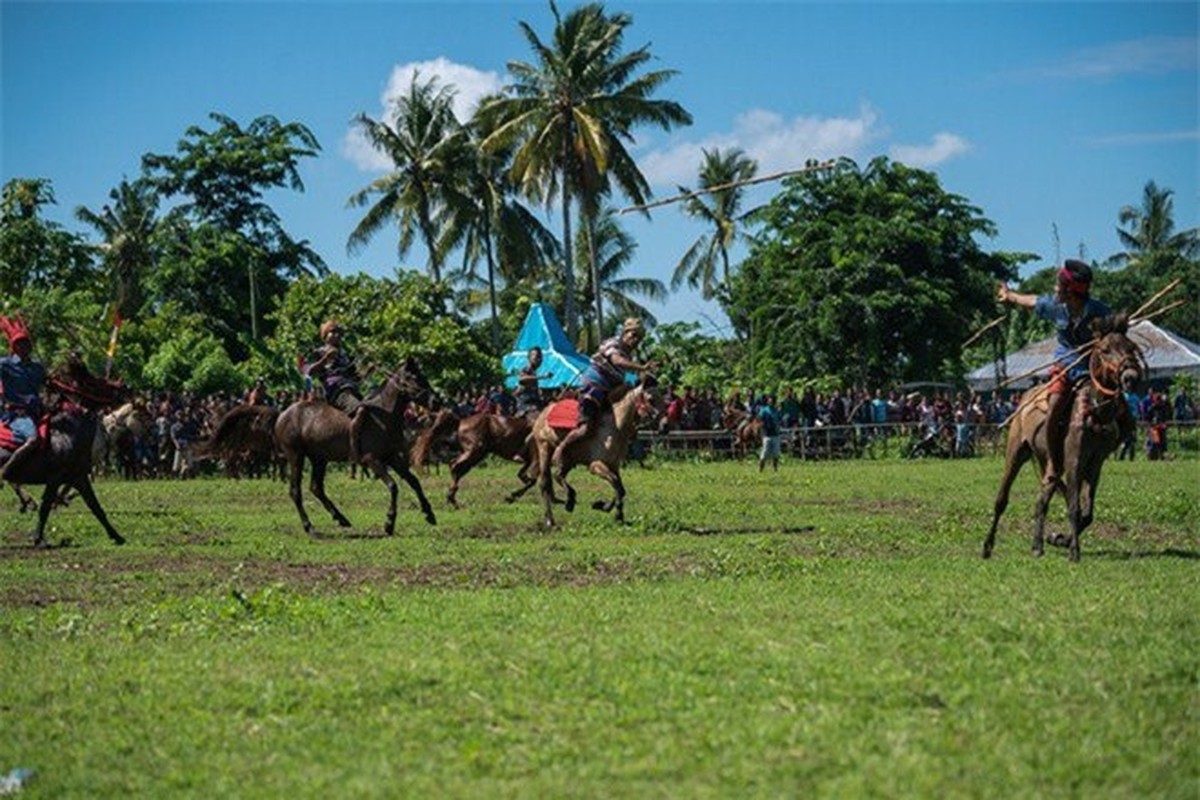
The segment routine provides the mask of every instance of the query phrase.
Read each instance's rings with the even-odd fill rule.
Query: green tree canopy
[[[981,250],[974,237],[994,235],[994,225],[962,197],[945,192],[934,174],[879,157],[863,169],[847,158],[828,171],[803,174],[786,180],[783,190],[756,215],[762,226],[731,289],[730,316],[747,340],[756,380],[773,382],[817,375],[835,375],[848,383],[881,383],[916,378],[957,377],[962,340],[995,312],[995,281],[1013,276],[1015,265],[1026,256],[990,254]]]

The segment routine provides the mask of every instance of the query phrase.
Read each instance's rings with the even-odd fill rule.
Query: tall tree
[[[1194,300],[1200,294],[1200,229],[1176,230],[1172,191],[1149,180],[1145,185],[1139,206],[1125,206],[1119,210],[1117,234],[1124,250],[1109,257],[1104,264],[1115,271],[1101,273],[1097,282],[1097,294],[1114,307],[1133,310],[1175,278],[1182,279],[1182,290],[1170,296],[1169,301],[1185,295],[1193,300],[1156,321],[1190,339],[1200,338],[1200,315],[1196,314]]]
[[[591,3],[572,9],[564,18],[550,2],[555,24],[551,43],[545,43],[526,21],[518,24],[534,54],[536,63],[512,61],[506,65],[513,82],[502,95],[487,99],[478,112],[492,131],[483,144],[487,148],[515,145],[511,174],[533,201],[560,204],[563,224],[563,274],[567,331],[574,341],[578,334],[571,218],[576,205],[588,228],[595,219],[602,199],[614,186],[635,203],[644,203],[651,190],[626,147],[637,124],[654,124],[666,130],[691,123],[691,115],[678,103],[651,97],[676,72],[664,69],[635,75],[652,57],[647,45],[623,54],[623,37],[633,18],[623,13],[609,15],[601,4]],[[597,323],[603,319],[602,296],[595,294]]]
[[[655,316],[635,298],[642,298],[661,303],[667,299],[667,287],[657,279],[622,276],[636,255],[637,244],[633,237],[620,226],[614,210],[610,207],[602,210],[593,224],[591,235],[580,232],[580,238],[587,236],[591,241],[591,247],[576,247],[577,258],[576,273],[581,297],[603,296],[611,308],[622,317],[640,317],[650,326],[658,324]],[[584,352],[591,352],[605,336],[605,331],[595,318],[590,319],[584,302],[584,333],[576,344]]]
[[[786,180],[783,190],[758,214],[763,224],[732,285],[730,318],[746,320],[751,359],[776,374],[758,374],[761,380],[834,375],[847,382],[877,385],[899,379],[949,377],[960,357],[963,334],[995,312],[994,287],[997,279],[1011,276],[1014,257],[983,252],[975,241],[976,235],[994,236],[995,226],[963,198],[944,191],[933,174],[878,157],[863,170],[846,158],[826,174],[808,173]]]
[[[77,219],[93,228],[102,238],[98,248],[110,282],[111,298],[124,319],[133,318],[141,309],[144,299],[143,281],[155,263],[155,237],[158,227],[159,196],[147,180],[136,180],[132,183],[124,179],[109,195],[111,202],[97,212],[82,206],[76,209],[75,215]]]
[[[741,207],[745,190],[743,186],[732,185],[752,179],[757,171],[757,163],[737,147],[724,151],[717,148],[704,151],[699,174],[699,191],[686,199],[681,207],[685,213],[703,222],[709,230],[695,241],[677,264],[672,278],[671,289],[677,289],[686,281],[691,288],[700,288],[704,299],[711,299],[721,288],[728,289],[730,278],[729,251],[740,235],[740,226],[752,211],[742,212]],[[680,192],[692,194],[692,190],[681,186]],[[720,278],[716,275],[719,263]]]
[[[0,300],[17,297],[28,288],[43,288],[57,287],[68,291],[95,288],[95,274],[89,249],[82,238],[43,216],[44,209],[56,202],[51,181],[40,178],[17,178],[7,182],[0,191]]]
[[[471,168],[472,155],[466,132],[455,117],[453,110],[454,89],[440,85],[435,77],[422,81],[415,72],[406,93],[396,99],[391,124],[360,114],[355,121],[372,146],[391,160],[395,168],[351,196],[348,204],[355,207],[371,206],[349,237],[348,248],[352,252],[361,248],[380,230],[391,224],[399,225],[398,256],[403,259],[419,234],[428,252],[430,277],[436,282],[441,281],[445,249],[437,219],[448,207],[456,204],[462,181]]]
[[[277,214],[264,199],[265,191],[280,188],[304,191],[299,171],[300,159],[316,156],[321,148],[312,133],[301,123],[283,123],[271,115],[259,116],[244,128],[227,115],[215,113],[209,115],[219,125],[212,132],[195,125],[187,130],[176,155],[147,154],[142,158],[145,176],[164,198],[182,197],[185,201],[168,214],[171,232],[158,282],[168,300],[176,286],[184,291],[180,299],[187,302],[189,292],[203,280],[236,283],[234,270],[246,275],[245,291],[227,288],[228,302],[216,307],[196,308],[225,330],[218,333],[228,346],[234,345],[239,334],[247,331],[255,341],[264,308],[261,297],[277,299],[286,288],[285,279],[310,274],[325,275],[329,269],[305,241],[294,241],[284,229]],[[208,265],[229,271],[202,274]],[[198,239],[188,242],[189,231],[196,231]],[[205,296],[218,297],[213,292],[200,292]]]

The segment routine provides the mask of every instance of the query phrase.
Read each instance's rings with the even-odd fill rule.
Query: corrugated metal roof
[[[1183,373],[1200,374],[1200,345],[1146,320],[1131,327],[1129,337],[1141,348],[1150,369],[1148,379],[1160,379]],[[1013,389],[1026,388],[1034,383],[1045,379],[1053,362],[1057,337],[1050,337],[1007,355],[1005,361],[1005,374],[1010,377],[1031,373],[1031,377],[1009,384]],[[994,362],[977,368],[968,374],[967,381],[975,390],[988,390],[994,387],[997,364]]]

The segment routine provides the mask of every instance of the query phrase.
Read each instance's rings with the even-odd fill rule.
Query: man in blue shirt
[[[778,470],[781,447],[781,419],[775,408],[775,400],[773,396],[767,394],[759,406],[756,416],[761,420],[763,441],[759,459],[759,471],[762,472],[768,460],[770,460],[774,471]]]
[[[0,422],[9,429],[13,442],[17,449],[9,461],[9,465],[26,460],[38,445],[37,419],[41,412],[41,391],[47,375],[44,366],[32,357],[32,342],[26,325],[19,316],[12,318],[0,316],[0,328],[9,340],[10,354],[0,359]]]
[[[1050,462],[1043,480],[1047,483],[1056,482],[1062,473],[1063,446],[1075,380],[1087,374],[1087,357],[1081,357],[1081,348],[1092,341],[1091,322],[1112,313],[1106,305],[1090,297],[1092,269],[1083,261],[1068,259],[1058,273],[1055,293],[1038,296],[1014,292],[1004,283],[999,284],[997,295],[999,301],[1031,310],[1039,318],[1052,322],[1057,329],[1056,364],[1051,370],[1051,381],[1048,388],[1047,441]]]

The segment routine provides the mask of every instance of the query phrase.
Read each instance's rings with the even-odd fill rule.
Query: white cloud
[[[702,140],[677,142],[663,149],[652,150],[638,157],[639,165],[651,184],[658,186],[695,183],[698,166],[702,160],[701,150],[740,148],[758,163],[760,175],[802,167],[808,159],[824,160],[845,156],[858,159],[866,150],[868,145],[886,135],[886,131],[878,122],[878,115],[870,106],[863,105],[855,117],[802,116],[787,120],[778,113],[761,109],[750,110],[736,117],[732,131],[712,135]]]
[[[889,155],[891,159],[915,168],[925,168],[937,165],[968,151],[971,146],[967,140],[955,134],[939,132],[928,145],[911,145],[895,144],[889,147]]]
[[[488,94],[499,92],[503,86],[502,78],[496,72],[486,72],[440,57],[429,61],[408,63],[394,66],[380,98],[380,112],[374,118],[390,121],[397,97],[405,93],[416,75],[423,81],[435,77],[440,86],[452,87],[455,91],[454,112],[460,120],[469,119],[479,101]],[[392,167],[390,160],[370,146],[357,128],[352,126],[342,140],[341,153],[363,171],[385,171]]]
[[[1167,37],[1163,36],[1129,40],[1096,47],[1080,49],[1069,54],[1062,61],[1037,70],[1039,76],[1067,79],[1102,79],[1128,74],[1158,74],[1196,69],[1200,39],[1194,36]]]

